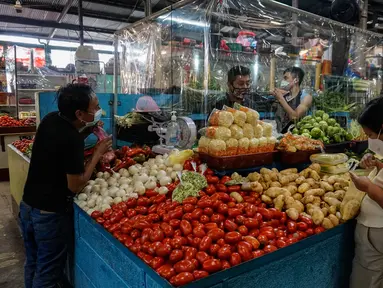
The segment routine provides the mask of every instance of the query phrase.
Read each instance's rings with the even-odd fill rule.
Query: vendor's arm
[[[290,107],[283,94],[284,93],[280,93],[280,91],[276,91],[275,95],[277,99],[283,108],[287,113],[289,116],[290,120],[298,119],[305,115],[307,111],[308,111],[312,104],[312,100],[313,100],[311,95],[306,95],[301,102],[301,103],[295,110]],[[277,89],[275,90],[279,90],[281,89]]]
[[[90,179],[95,168],[100,159],[108,150],[112,146],[112,141],[110,137],[100,141],[96,146],[92,158],[88,162],[84,169],[84,163],[83,150],[76,153],[70,158],[73,163],[67,163],[67,178],[68,186],[69,190],[75,193],[79,193]]]
[[[368,177],[364,176],[359,177],[353,173],[349,173],[352,180],[355,185],[355,187],[361,191],[366,192],[369,197],[377,203],[383,208],[383,190],[380,186],[373,183]]]

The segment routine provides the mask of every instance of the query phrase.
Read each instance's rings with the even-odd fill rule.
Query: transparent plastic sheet
[[[364,31],[269,0],[214,0],[212,1],[184,1],[171,8],[118,33],[120,44],[124,47],[121,59],[121,72],[122,92],[127,93],[143,93],[153,89],[158,93],[173,95],[172,105],[185,115],[202,114],[205,121],[213,108],[222,109],[221,105],[228,91],[228,71],[235,66],[243,66],[250,69],[251,87],[247,97],[255,102],[256,109],[263,119],[273,119],[272,105],[276,100],[268,93],[276,87],[280,87],[285,69],[295,66],[302,68],[306,74],[300,88],[315,97],[324,91],[334,91],[344,94],[344,105],[356,102],[362,105],[380,93],[382,82],[380,70],[381,64],[376,56],[383,53],[380,47],[382,36],[378,34]],[[316,104],[326,100],[317,97]],[[143,61],[139,61],[133,57],[142,57]],[[138,51],[140,56],[132,55]]]

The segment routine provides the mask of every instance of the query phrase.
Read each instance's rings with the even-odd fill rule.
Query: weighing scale
[[[179,145],[176,147],[170,147],[165,144],[166,139],[167,126],[170,121],[163,122],[159,122],[155,121],[153,117],[148,117],[141,114],[144,119],[153,124],[148,127],[148,132],[156,132],[160,139],[160,144],[153,146],[152,151],[157,154],[168,154],[174,149],[181,149],[179,150],[191,149],[195,142],[197,138],[197,130],[196,126],[194,122],[191,118],[187,117],[177,117],[177,122],[179,126],[180,130],[180,136]]]

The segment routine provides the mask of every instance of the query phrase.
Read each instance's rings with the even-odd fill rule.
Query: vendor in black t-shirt
[[[70,84],[58,91],[58,107],[59,111],[48,114],[40,123],[35,137],[27,180],[25,185],[23,199],[20,205],[20,219],[26,252],[25,273],[25,287],[60,287],[63,277],[67,249],[70,239],[72,219],[71,215],[72,199],[75,194],[80,192],[90,178],[101,157],[111,146],[111,139],[107,138],[96,145],[91,161],[84,167],[84,140],[94,126],[98,124],[102,113],[97,97],[89,86],[78,84]]]

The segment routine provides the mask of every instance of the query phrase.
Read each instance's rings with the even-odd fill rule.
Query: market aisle
[[[17,223],[11,212],[10,186],[8,182],[0,182],[0,288],[19,288],[23,287],[23,273],[24,253],[24,249],[21,237]]]

